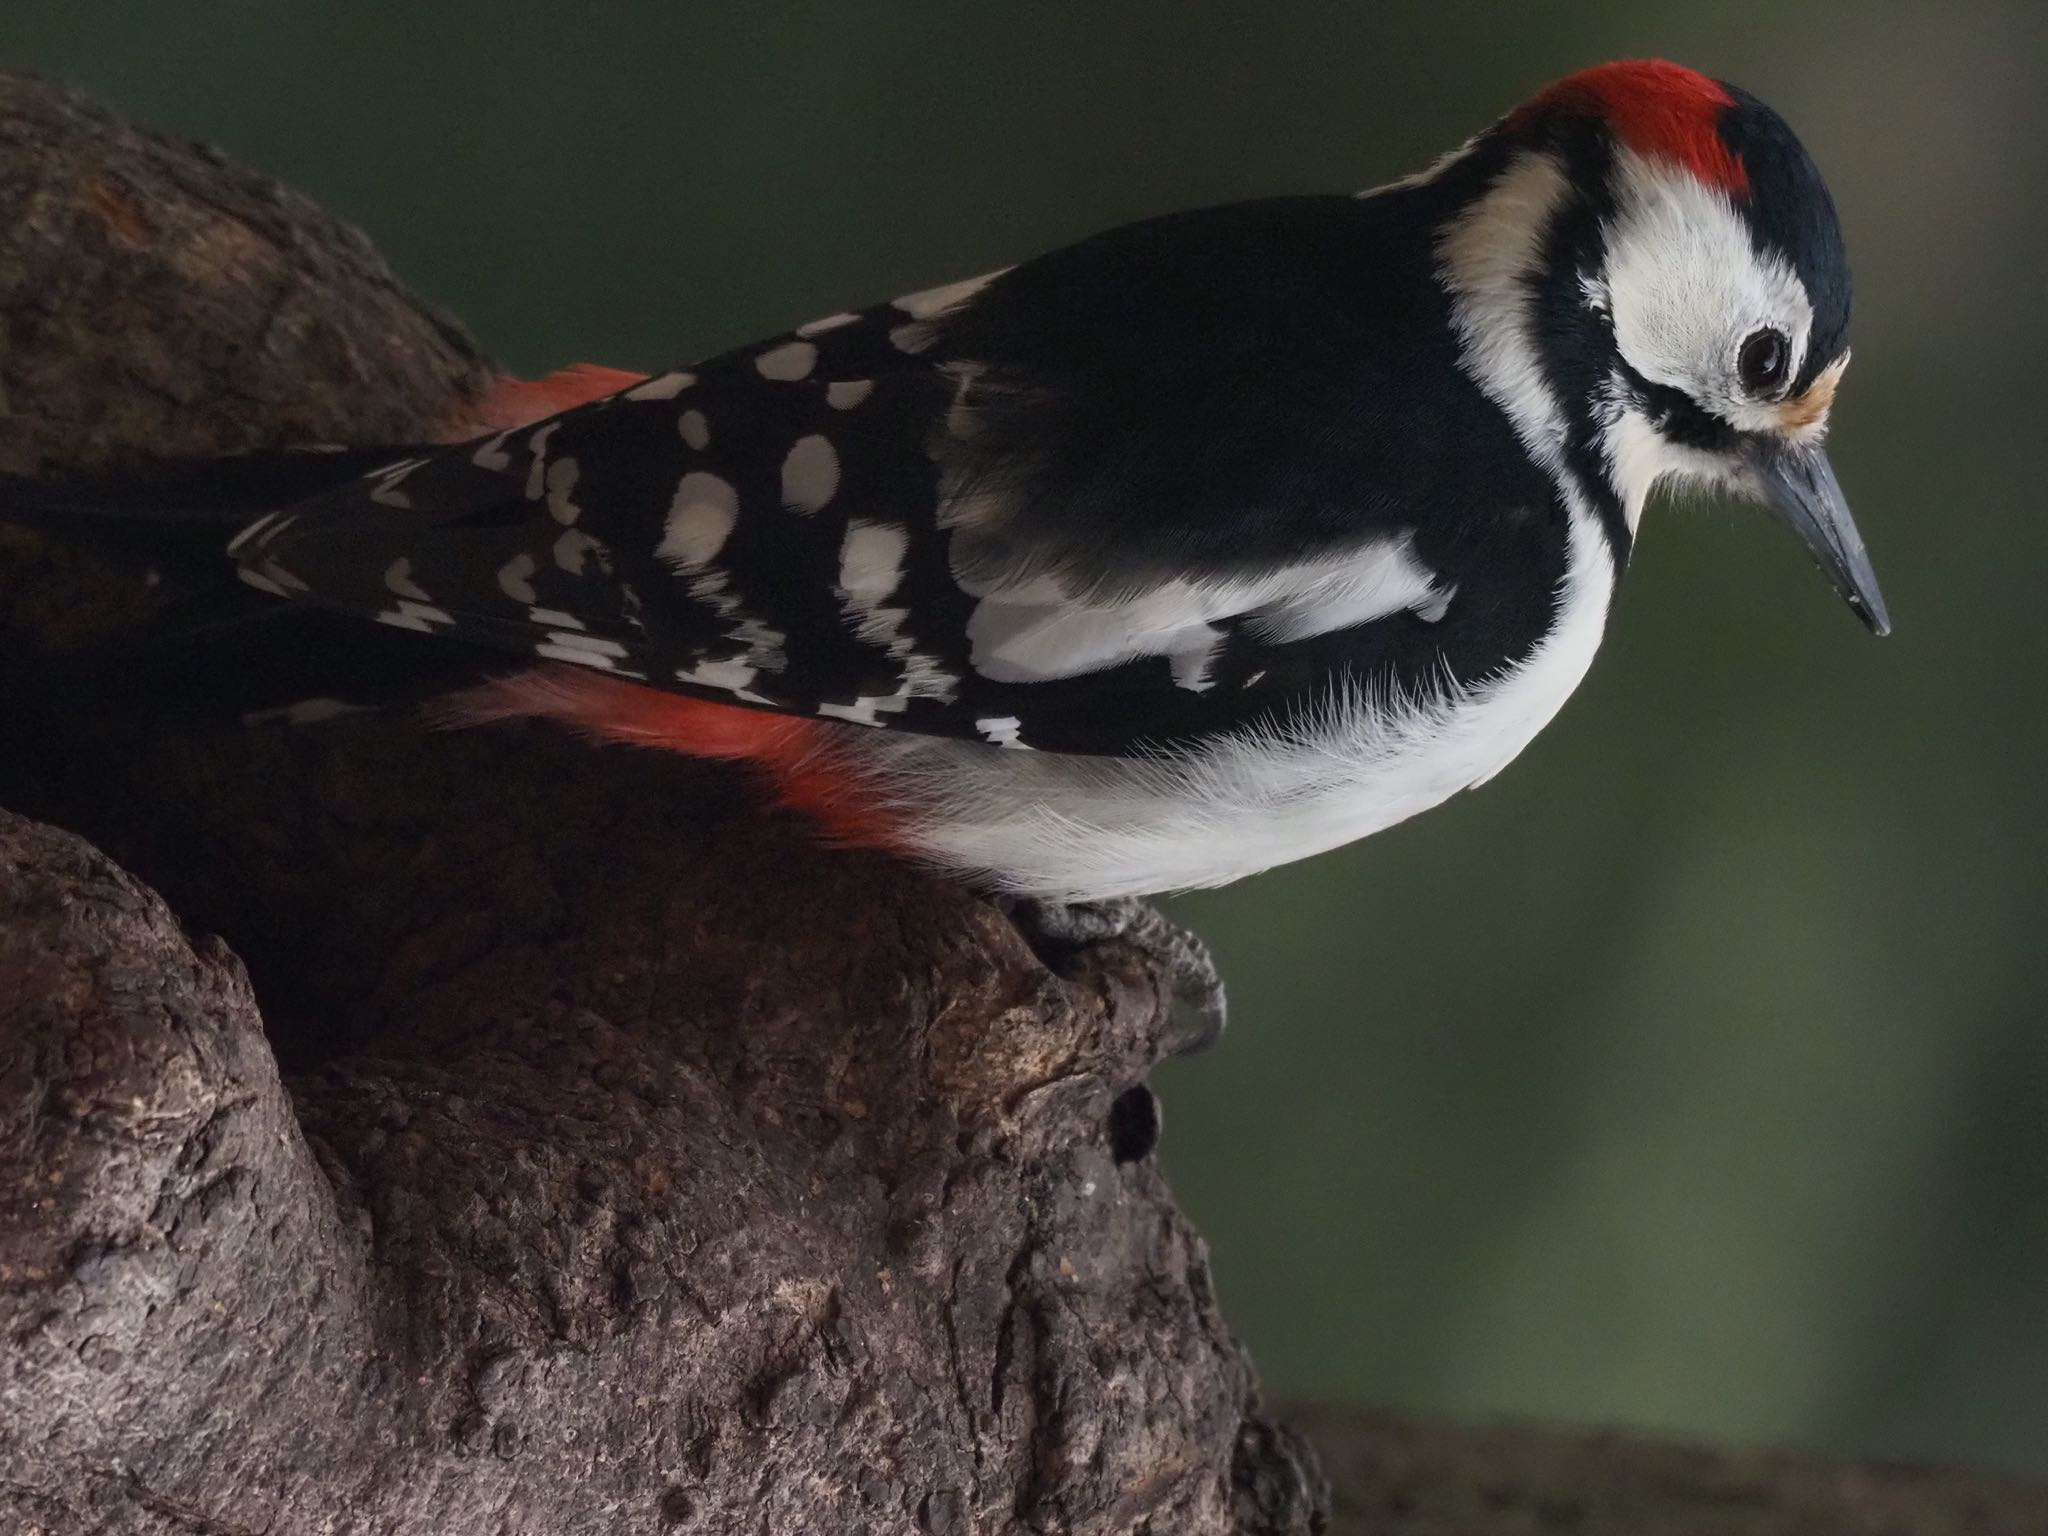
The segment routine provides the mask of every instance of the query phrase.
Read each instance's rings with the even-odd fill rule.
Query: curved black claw
[[[1013,899],[1003,904],[1036,947],[1049,944],[1073,948],[1116,941],[1136,947],[1167,976],[1175,1002],[1193,1015],[1194,1024],[1168,1047],[1172,1055],[1196,1054],[1215,1044],[1225,1030],[1227,1014],[1224,985],[1208,946],[1196,935],[1140,898],[1126,897],[1102,901],[1070,904],[1027,898]]]

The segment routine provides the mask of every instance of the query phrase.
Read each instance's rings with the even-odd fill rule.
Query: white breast
[[[1521,664],[1486,683],[1423,699],[1393,699],[1356,693],[1335,697],[1315,717],[1282,734],[1235,734],[1186,759],[1111,759],[1009,751],[892,732],[853,731],[846,739],[905,812],[919,851],[947,869],[988,878],[1014,892],[1072,901],[1216,885],[1368,836],[1493,776],[1525,747],[1583,679],[1602,636],[1616,571],[1592,513],[1580,507],[1571,514],[1567,568],[1550,631]]]

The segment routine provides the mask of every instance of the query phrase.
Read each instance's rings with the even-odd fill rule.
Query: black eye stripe
[[[1710,452],[1724,452],[1733,448],[1739,439],[1738,431],[1724,420],[1704,409],[1682,390],[1651,382],[1623,361],[1621,370],[1645,414],[1661,435],[1669,442]]]

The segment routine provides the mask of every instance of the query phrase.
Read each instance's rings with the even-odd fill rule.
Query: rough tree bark
[[[1160,983],[1131,953],[1103,948],[1050,973],[997,912],[885,859],[822,852],[727,775],[518,730],[431,735],[400,719],[354,717],[312,731],[114,718],[80,706],[0,724],[1,804],[0,857],[0,1529],[56,1533],[573,1532],[1305,1532],[1321,1528],[1328,1497],[1300,1440],[1268,1418],[1211,1296],[1203,1251],[1148,1158],[1146,1077],[1166,1029]],[[46,472],[289,441],[418,440],[459,422],[490,370],[460,329],[401,290],[360,235],[215,154],[141,134],[68,93],[0,77],[0,468]],[[143,567],[71,542],[0,530],[0,659],[19,660],[176,597]],[[1376,1424],[1332,1442],[1373,1457],[1357,1530],[1606,1530],[1506,1471],[1488,1487],[1464,1465],[1422,1475],[1401,1431]],[[1658,1529],[1772,1531],[1778,1524],[1691,1524],[1676,1492]],[[1594,1510],[1615,1456],[1586,1472],[1581,1513]],[[2023,1528],[1928,1521],[1899,1531]],[[2022,1508],[1973,1485],[1981,1511]]]

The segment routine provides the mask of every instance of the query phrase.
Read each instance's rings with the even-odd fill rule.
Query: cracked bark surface
[[[0,1320],[13,1344],[0,1386],[10,1436],[0,1509],[54,1529],[217,1530],[969,1530],[1026,1529],[1229,1529],[1247,1380],[1210,1301],[1199,1247],[1146,1165],[1113,1162],[1104,1129],[1117,1085],[1143,1069],[1155,999],[1141,979],[1094,972],[1074,986],[1043,975],[1000,929],[934,886],[880,906],[875,885],[893,870],[796,868],[820,886],[806,911],[699,890],[645,916],[665,953],[686,956],[715,933],[725,964],[719,976],[605,963],[573,939],[488,953],[418,992],[380,1039],[281,1082],[242,968],[219,940],[188,941],[162,901],[74,836],[12,817],[0,822],[0,920],[7,1180],[0,1234]],[[875,909],[856,945],[816,919],[844,904]],[[808,952],[786,942],[792,915],[822,933]],[[851,1000],[844,1015],[820,1018],[821,986]]]
[[[1213,1300],[1203,1250],[1143,1150],[1144,1080],[1167,1031],[1159,980],[1126,950],[1085,951],[1054,975],[986,904],[880,858],[819,851],[796,824],[763,815],[734,775],[524,730],[432,735],[395,716],[264,730],[104,711],[84,696],[0,722],[0,1490],[0,1531],[205,1536],[350,1532],[1298,1533],[1321,1529],[1329,1498],[1301,1441],[1267,1415]],[[0,78],[0,468],[43,473],[291,441],[370,442],[444,435],[490,374],[462,330],[403,291],[359,234],[209,151],[163,142],[58,89]],[[2010,1482],[1676,1452],[1520,1430],[1440,1431],[1323,1416],[1311,1424],[1341,1473],[1333,1530],[1352,1532],[2029,1532],[2048,1528],[2048,1495]],[[107,549],[0,528],[0,662],[109,629],[176,595]]]

